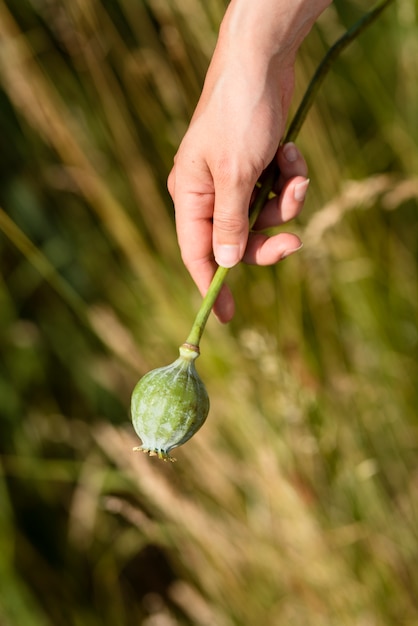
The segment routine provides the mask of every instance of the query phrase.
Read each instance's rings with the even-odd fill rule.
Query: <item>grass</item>
[[[141,373],[172,361],[192,322],[201,300],[180,260],[165,182],[174,154],[195,105],[224,7],[223,2],[198,0],[16,3],[0,1],[0,121],[4,146],[0,159],[0,347],[0,621],[7,626],[187,625],[410,626],[418,624],[416,565],[418,555],[417,524],[417,240],[418,153],[415,4],[400,0],[344,54],[324,84],[297,140],[308,160],[312,182],[306,209],[295,227],[306,245],[300,254],[273,268],[238,267],[227,277],[237,300],[237,317],[225,328],[210,318],[197,365],[211,397],[211,413],[202,431],[175,454],[179,460],[173,467],[131,452],[136,442],[128,416],[130,392]],[[298,61],[295,107],[325,50],[366,9],[355,2],[334,2],[305,42]]]

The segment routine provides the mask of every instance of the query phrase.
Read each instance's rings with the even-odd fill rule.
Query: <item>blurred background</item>
[[[177,463],[171,465],[132,451],[137,442],[129,418],[130,394],[137,379],[150,369],[172,362],[189,331],[201,299],[180,260],[166,180],[174,155],[196,104],[225,7],[225,0],[0,0],[0,625],[5,626],[247,626],[418,625],[418,368],[417,364],[418,242],[418,30],[415,0],[398,0],[339,58],[320,91],[297,141],[309,163],[311,186],[304,213],[293,227],[305,243],[303,251],[274,268],[237,267],[227,277],[237,302],[237,315],[227,327],[210,318],[197,366],[211,398],[211,412],[202,431],[176,453]],[[373,4],[350,0],[336,0],[320,19],[300,51],[293,111],[327,48]]]

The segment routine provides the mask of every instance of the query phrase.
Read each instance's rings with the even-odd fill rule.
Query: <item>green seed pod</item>
[[[170,450],[183,444],[188,440],[198,431],[205,421],[209,410],[209,398],[204,385],[197,373],[194,362],[199,354],[198,347],[187,344],[183,344],[179,349],[180,355],[178,359],[170,365],[153,370],[140,379],[133,391],[131,403],[131,412],[134,429],[142,442],[142,446],[134,448],[166,460],[174,460],[169,454]]]

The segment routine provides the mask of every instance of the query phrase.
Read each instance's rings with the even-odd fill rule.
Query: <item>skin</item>
[[[174,202],[178,240],[183,261],[203,296],[206,292],[217,266],[232,267],[240,261],[260,265],[273,265],[302,247],[297,235],[285,232],[269,237],[257,230],[286,223],[296,217],[302,209],[308,184],[306,163],[295,145],[290,144],[277,148],[284,131],[294,86],[294,67],[297,50],[317,18],[331,1],[323,0],[232,0],[226,12],[200,98],[188,129],[179,147],[168,181],[168,188]],[[266,204],[252,232],[248,235],[248,211],[255,184],[273,157],[277,159],[281,173],[276,188],[277,196]],[[234,315],[234,302],[229,289],[224,285],[213,310],[221,322],[228,322]]]

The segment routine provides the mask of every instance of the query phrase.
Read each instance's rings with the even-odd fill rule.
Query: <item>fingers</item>
[[[270,237],[260,233],[252,233],[248,238],[248,208],[259,173],[253,169],[235,176],[231,171],[210,172],[207,164],[193,160],[193,178],[189,176],[190,169],[184,162],[178,172],[176,164],[168,177],[168,188],[175,205],[177,234],[183,261],[203,296],[206,292],[218,265],[228,268],[235,266],[241,259],[250,264],[267,265],[274,264],[300,248],[302,244],[296,235],[285,233]],[[268,201],[255,224],[255,229],[261,230],[284,223],[297,216],[302,209],[309,181],[306,177],[307,167],[303,157],[293,144],[286,144],[277,151],[277,158],[281,172],[279,195]],[[224,285],[214,306],[214,312],[221,322],[228,322],[234,316],[234,302],[229,289]]]
[[[240,175],[233,181],[233,177],[224,173],[221,178],[214,178],[214,185],[216,190],[213,217],[213,247],[215,260],[221,267],[230,268],[237,264],[243,257],[247,243],[249,230],[248,217],[248,209],[258,174],[254,170]]]
[[[302,155],[293,143],[287,143],[279,148],[276,156],[281,172],[280,177],[275,189],[278,195],[268,201],[260,214],[254,227],[255,230],[261,230],[288,222],[299,214],[303,207],[310,180],[306,178],[307,172],[307,165]]]
[[[261,230],[279,225],[287,222],[297,217],[303,208],[304,202],[309,184],[309,179],[298,176],[286,183],[283,188],[280,195],[274,197],[267,202],[260,214],[254,226],[254,230]]]
[[[306,177],[308,173],[308,170],[306,162],[299,150],[293,142],[289,142],[279,147],[276,157],[280,170],[282,179],[287,180],[293,177],[298,176]]]
[[[213,192],[201,193],[192,192],[176,179],[176,168],[174,167],[169,175],[167,186],[175,204],[176,216],[176,228],[179,245],[183,262],[202,295],[205,295],[215,272],[217,268],[217,264],[214,259],[212,247],[212,232]],[[234,314],[234,303],[232,295],[228,287],[224,285],[217,299],[213,310],[220,322],[225,323],[230,321]]]
[[[302,248],[302,242],[296,235],[288,233],[281,233],[275,236],[270,237],[260,233],[252,233],[249,238],[247,248],[243,259],[245,263],[263,266],[275,264]]]

